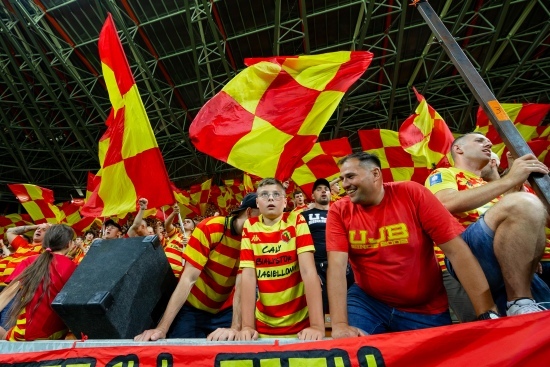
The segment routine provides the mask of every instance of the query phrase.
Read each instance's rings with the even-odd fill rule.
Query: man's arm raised
[[[139,198],[138,203],[140,208],[134,219],[132,226],[129,228],[128,232],[128,236],[130,237],[134,237],[138,236],[137,230],[139,227],[143,218],[145,210],[147,209],[148,201],[146,198]]]
[[[548,168],[542,163],[532,154],[528,154],[515,160],[508,174],[503,178],[469,190],[458,191],[451,189],[444,189],[435,193],[435,195],[450,213],[460,213],[475,209],[487,203],[497,197],[522,184],[528,177],[532,173],[548,174]]]
[[[155,329],[147,330],[135,337],[133,341],[154,341],[165,338],[170,327],[176,316],[186,301],[189,295],[191,289],[200,275],[201,271],[189,263],[186,263],[185,267],[177,286],[171,296],[166,309],[161,320]]]

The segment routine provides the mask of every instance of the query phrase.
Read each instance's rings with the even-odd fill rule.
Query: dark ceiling
[[[275,55],[315,54],[340,50],[368,50],[374,53],[374,60],[362,78],[352,87],[323,131],[320,140],[347,136],[354,147],[359,149],[358,129],[381,128],[397,129],[402,121],[413,112],[416,102],[411,86],[415,86],[444,118],[452,131],[465,132],[474,128],[477,102],[415,8],[400,0],[226,0],[3,0],[0,9],[0,127],[0,214],[17,211],[15,200],[6,183],[31,183],[53,189],[58,202],[85,192],[87,173],[98,171],[97,142],[105,130],[104,122],[110,109],[97,52],[97,38],[107,13],[112,13],[171,178],[180,187],[184,188],[207,177],[223,178],[239,175],[233,168],[195,151],[188,141],[189,124],[202,106],[244,67],[243,58]],[[432,0],[431,4],[501,102],[550,102],[550,3],[546,0]]]

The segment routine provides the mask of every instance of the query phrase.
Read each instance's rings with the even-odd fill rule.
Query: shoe
[[[532,299],[528,298],[521,298],[514,301],[508,305],[507,310],[507,316],[512,316],[525,314],[538,312],[545,311],[546,308],[537,303]]]

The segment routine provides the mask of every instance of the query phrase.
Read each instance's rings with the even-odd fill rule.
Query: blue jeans
[[[385,304],[368,295],[355,283],[349,289],[347,295],[348,321],[350,326],[356,327],[364,331],[369,334],[377,334],[394,331],[401,331],[414,330],[451,324],[451,318],[448,310],[439,314],[424,314],[401,311]]]
[[[232,321],[232,307],[221,311],[216,314],[212,314],[208,312],[197,309],[189,305],[185,304],[178,313],[172,324],[167,336],[169,338],[205,338],[212,332],[219,328],[227,328],[231,327]]]
[[[506,315],[506,304],[507,298],[502,273],[497,259],[494,253],[493,240],[494,242],[494,233],[486,224],[482,216],[479,220],[469,225],[467,229],[462,234],[462,238],[468,245],[473,254],[477,259],[487,279],[492,295],[501,315]],[[531,285],[531,289],[533,296],[537,302],[550,302],[550,288],[535,274]],[[451,264],[446,257],[445,261],[450,274],[454,277],[457,278]]]

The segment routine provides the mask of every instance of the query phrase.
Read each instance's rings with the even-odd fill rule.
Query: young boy
[[[238,340],[254,340],[260,337],[297,337],[302,340],[321,340],[325,335],[320,282],[315,267],[313,254],[314,250],[313,242],[307,224],[301,214],[294,212],[282,212],[286,206],[285,190],[281,182],[272,178],[266,178],[260,182],[257,191],[257,205],[260,211],[259,217],[249,219],[244,223],[241,250],[242,286],[241,290],[242,328],[238,335]],[[255,306],[257,284],[259,296]]]

